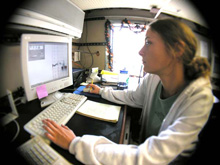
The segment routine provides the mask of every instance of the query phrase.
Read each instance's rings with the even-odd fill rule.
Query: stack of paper
[[[118,120],[120,112],[121,106],[118,106],[106,104],[96,102],[88,100],[76,111],[76,113],[89,117],[105,121],[116,123]]]
[[[117,86],[118,80],[118,73],[110,72],[111,71],[102,70],[101,73],[102,77],[102,81],[108,82],[115,83],[114,86],[116,84]]]

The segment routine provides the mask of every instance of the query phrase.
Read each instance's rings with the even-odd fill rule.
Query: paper
[[[118,73],[113,72],[105,70],[102,70],[101,73],[102,75],[106,74],[104,75],[118,75]]]
[[[106,74],[102,75],[103,82],[104,81],[109,82],[113,82],[118,83],[118,75],[107,75]]]
[[[40,99],[45,97],[48,96],[48,91],[47,93],[46,85],[43,85],[36,87],[36,90],[38,98]]]
[[[76,112],[82,115],[97,119],[111,122],[116,123],[118,120],[120,112],[121,106],[112,105],[100,103],[88,100],[76,111]]]

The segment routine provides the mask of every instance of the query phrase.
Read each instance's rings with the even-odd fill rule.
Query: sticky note
[[[47,93],[46,85],[43,85],[36,87],[36,90],[38,98],[40,99],[45,97],[48,96],[48,91]]]

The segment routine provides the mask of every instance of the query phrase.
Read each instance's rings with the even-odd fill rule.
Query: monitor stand
[[[63,98],[65,93],[62,93],[58,91],[55,92],[50,94],[46,97],[42,99],[41,100],[41,106],[42,108],[47,106],[53,103],[58,100]]]

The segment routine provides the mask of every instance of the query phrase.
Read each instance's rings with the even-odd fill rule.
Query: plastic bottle
[[[120,70],[119,79],[118,80],[117,89],[119,90],[123,90],[128,88],[128,84],[129,78],[128,71],[124,70]]]

